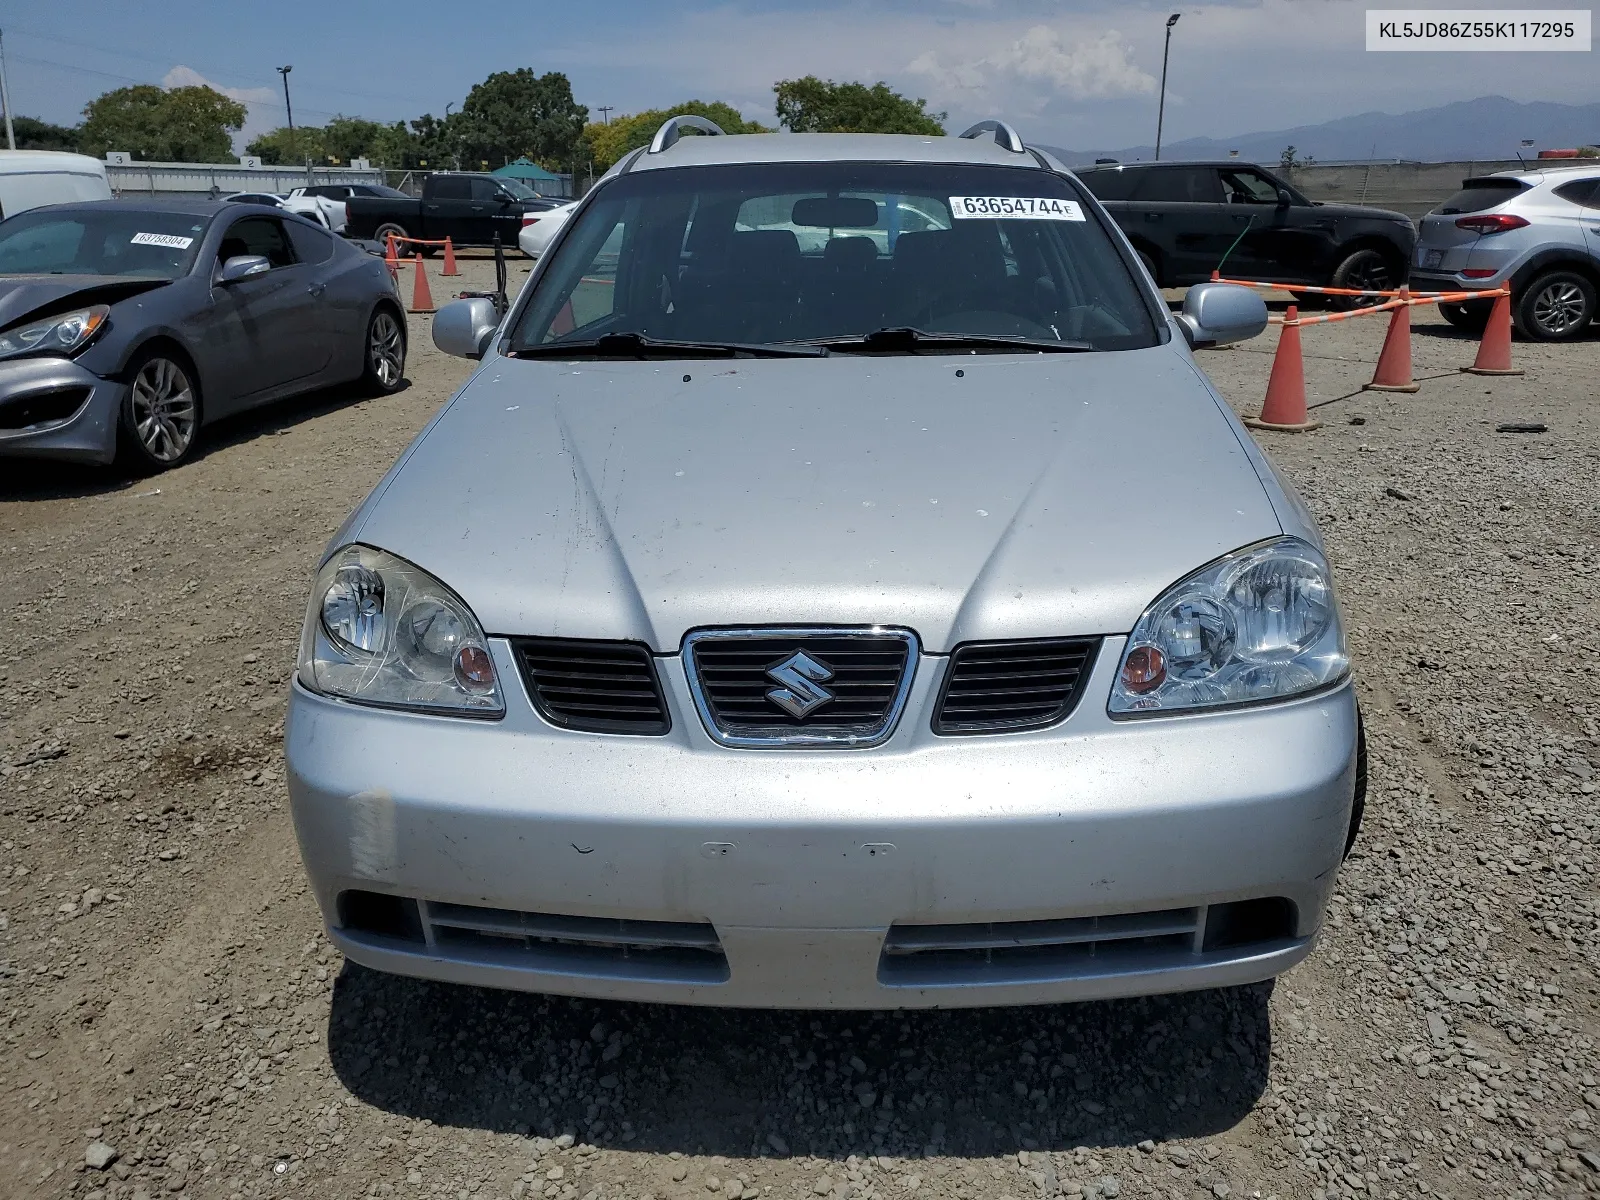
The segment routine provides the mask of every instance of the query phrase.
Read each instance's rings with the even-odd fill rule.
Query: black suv
[[[1313,202],[1262,167],[1231,160],[1222,162],[1099,164],[1075,172],[1123,229],[1160,287],[1178,287],[1207,280],[1219,266],[1226,277],[1376,290],[1396,287],[1405,280],[1417,233],[1409,217],[1383,209]]]

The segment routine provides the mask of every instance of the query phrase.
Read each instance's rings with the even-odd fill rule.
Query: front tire
[[[364,368],[362,383],[364,390],[375,395],[387,395],[398,391],[404,382],[404,370],[407,345],[404,321],[393,309],[387,306],[379,306],[369,319],[364,346]]]
[[[187,460],[197,445],[201,419],[201,397],[193,366],[178,354],[159,348],[140,352],[129,369],[130,383],[119,413],[118,463],[145,474],[167,470]]]
[[[1518,331],[1531,340],[1550,342],[1573,341],[1583,336],[1596,313],[1596,287],[1587,277],[1572,271],[1556,270],[1540,276],[1526,286],[1514,301],[1513,314]]]
[[[1343,857],[1348,857],[1357,839],[1364,816],[1368,786],[1368,752],[1363,719],[1358,708],[1358,740],[1356,762],[1356,777],[1352,808]]]
[[[1378,250],[1364,247],[1349,254],[1335,270],[1329,286],[1339,288],[1362,289],[1371,288],[1372,292],[1358,296],[1329,296],[1329,306],[1341,312],[1380,303],[1385,299],[1377,292],[1396,289],[1400,281],[1398,272],[1391,259]]]

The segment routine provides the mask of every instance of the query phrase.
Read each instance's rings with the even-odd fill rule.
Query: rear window
[[[884,329],[911,327],[930,333],[1086,342],[1099,351],[1154,346],[1160,337],[1153,312],[1111,237],[1072,180],[1033,168],[846,162],[815,164],[743,164],[636,172],[606,183],[559,244],[518,321],[512,340],[517,349],[629,332],[653,339],[771,344],[862,336]]]
[[[1447,200],[1435,212],[1445,215],[1485,211],[1507,202],[1526,189],[1527,185],[1518,180],[1505,178],[1487,177],[1463,180],[1463,189]]]
[[[461,176],[441,176],[431,179],[429,192],[433,200],[468,200],[471,195],[471,177]]]

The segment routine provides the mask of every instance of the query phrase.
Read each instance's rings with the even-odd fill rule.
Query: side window
[[[433,177],[430,197],[435,200],[465,200],[471,197],[471,180],[464,176],[446,176]]]
[[[1227,169],[1219,172],[1226,201],[1232,203],[1277,204],[1277,185],[1255,171]]]
[[[333,238],[321,229],[299,221],[290,221],[285,226],[297,258],[302,262],[314,264],[327,261],[333,253]]]
[[[1191,167],[1161,167],[1148,170],[1134,192],[1134,199],[1144,202],[1217,203],[1223,200],[1214,170],[1209,168]]]
[[[1140,171],[1118,168],[1086,171],[1079,176],[1080,181],[1101,201],[1125,201],[1131,198],[1141,175]]]
[[[1566,200],[1584,207],[1600,209],[1600,178],[1594,179],[1571,181],[1553,189],[1555,194]]]
[[[271,218],[249,217],[236,222],[229,228],[219,248],[218,258],[220,263],[237,256],[256,255],[266,257],[273,269],[290,266],[297,260],[281,223]]]
[[[494,180],[488,178],[476,177],[471,179],[471,199],[475,202],[493,202],[498,200],[502,190]]]

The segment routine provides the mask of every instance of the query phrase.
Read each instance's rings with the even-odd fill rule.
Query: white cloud
[[[963,99],[1033,97],[1024,107],[1035,111],[1050,99],[1105,100],[1152,94],[1156,89],[1156,80],[1131,60],[1131,49],[1116,29],[1106,30],[1093,37],[1067,34],[1041,23],[982,56],[945,64],[935,50],[924,51],[905,69],[945,93],[968,93]]]
[[[279,93],[269,87],[239,88],[227,87],[214,82],[186,65],[176,65],[162,78],[162,87],[169,89],[188,86],[207,86],[246,106],[246,120],[243,128],[234,138],[236,148],[243,146],[260,134],[284,124],[284,110]]]

